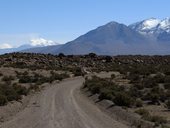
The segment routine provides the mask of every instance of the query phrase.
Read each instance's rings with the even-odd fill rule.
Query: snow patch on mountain
[[[143,25],[143,26],[142,30],[151,29],[157,26],[160,22],[160,20],[154,18],[150,18],[152,19],[145,20],[142,25]]]
[[[151,19],[147,19],[140,22],[135,23],[131,25],[129,25],[129,27],[143,34],[159,34],[165,32],[170,33],[170,18],[166,18],[162,20],[161,20],[154,18],[149,18]]]
[[[39,46],[37,47],[41,46],[39,47],[43,46],[48,46],[55,45],[59,44],[55,42],[55,41],[43,39],[44,38],[39,38],[37,39],[33,39],[30,41],[32,46],[36,47]]]
[[[167,18],[165,19],[160,22],[159,28],[165,30],[166,32],[170,32],[170,18]]]

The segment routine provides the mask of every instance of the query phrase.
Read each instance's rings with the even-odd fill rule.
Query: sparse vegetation
[[[2,106],[6,104],[7,102],[7,97],[1,94],[0,97],[0,106]]]
[[[142,116],[142,117],[146,117],[149,116],[149,111],[145,109],[139,109],[134,112],[136,113]]]
[[[3,76],[2,78],[3,84],[0,84],[0,105],[5,105],[8,101],[19,100],[20,100],[22,95],[27,95],[31,89],[32,90],[39,91],[40,89],[40,87],[39,86],[44,83],[50,83],[56,80],[62,80],[69,77],[70,76],[66,73],[60,73],[50,72],[50,73],[49,77],[46,77],[35,72],[30,73],[27,71],[22,72],[16,71],[15,70],[16,75],[16,79],[14,76]],[[22,84],[31,84],[27,88],[21,85]],[[12,81],[16,80],[15,83]]]
[[[40,91],[41,85],[46,82],[51,83],[56,80],[61,80],[69,77],[69,75],[63,72],[69,72],[73,76],[84,76],[86,72],[94,72],[98,73],[102,71],[107,71],[105,72],[114,71],[121,74],[116,75],[113,73],[110,78],[101,78],[94,76],[91,79],[87,78],[84,84],[84,88],[86,88],[93,94],[98,94],[101,101],[105,99],[110,100],[116,105],[125,107],[128,109],[147,108],[147,106],[152,106],[156,107],[161,105],[166,107],[162,109],[168,110],[170,109],[169,105],[170,97],[170,56],[113,56],[115,57],[107,56],[99,56],[94,53],[91,53],[87,55],[65,55],[61,53],[59,55],[27,53],[14,53],[10,54],[0,55],[0,66],[5,68],[11,67],[18,70],[13,74],[4,74],[4,72],[0,71],[0,105],[3,105],[12,100],[19,100],[22,95],[27,95],[30,90]],[[165,119],[156,115],[152,115],[149,111],[149,114],[143,114],[146,116],[141,118],[154,122],[159,122],[159,124],[165,123]],[[44,75],[40,72],[36,72],[36,70],[44,70],[48,72],[48,75]],[[137,113],[146,113],[141,110]],[[27,87],[23,87],[23,85],[30,85]],[[59,74],[58,71],[63,71]],[[139,115],[143,116],[142,114]]]
[[[98,93],[99,95],[99,99],[101,100],[105,99],[112,100],[116,105],[123,106],[128,106],[128,107],[132,105],[133,105],[134,101],[132,100],[133,98],[129,95],[125,91],[123,87],[117,85],[109,79],[105,79],[99,78],[95,76],[92,77],[94,78],[86,80],[85,84],[84,82],[84,87],[86,87],[94,94]]]
[[[166,103],[166,107],[170,110],[170,101],[169,99]]]
[[[150,115],[149,111],[148,111],[145,109],[139,109],[134,112],[142,116],[143,119],[149,121],[153,122],[157,125],[160,126],[158,125],[163,124],[167,123],[167,119],[161,116],[154,116]]]
[[[13,76],[4,76],[2,79],[2,81],[9,82],[7,81],[11,81],[15,79]]]

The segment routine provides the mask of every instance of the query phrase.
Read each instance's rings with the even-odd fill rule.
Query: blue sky
[[[29,43],[30,40],[39,38],[43,38],[47,40],[51,40],[60,43],[64,43],[68,41],[72,40],[81,35],[91,30],[108,22],[112,21],[116,21],[127,25],[141,20],[153,17],[161,19],[165,18],[170,16],[170,0],[0,0],[0,46],[4,44],[9,44],[13,46],[17,46],[22,44]]]

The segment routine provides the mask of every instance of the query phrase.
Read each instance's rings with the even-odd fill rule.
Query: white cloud
[[[51,40],[47,40],[42,38],[36,38],[38,39],[33,39],[30,41],[32,46],[49,46],[59,44]]]
[[[10,44],[4,43],[5,44],[0,44],[0,49],[6,49],[13,48]]]

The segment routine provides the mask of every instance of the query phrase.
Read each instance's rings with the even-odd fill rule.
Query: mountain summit
[[[162,20],[161,20],[154,18],[149,18],[151,19],[147,19],[133,24],[129,25],[129,27],[143,34],[159,34],[165,32],[170,33],[170,18],[166,18]]]
[[[76,55],[87,54],[93,52],[100,55],[125,55],[130,54],[135,55],[133,54],[150,55],[161,55],[170,54],[170,18],[166,18],[162,20],[161,20],[154,18],[150,18],[130,25],[128,26],[113,21],[106,24],[88,32],[72,41],[62,45],[60,45],[45,47],[30,49],[22,51],[23,52],[45,53],[57,54],[62,53],[69,55],[70,54]]]
[[[169,27],[170,22],[169,18],[163,19],[165,20],[161,20],[154,18],[149,18],[151,19],[144,20],[140,22],[135,23],[129,26],[115,22],[110,22],[93,30],[86,33],[86,34],[82,35],[74,40],[65,44],[58,46],[46,47],[38,48],[34,49],[24,50],[26,52],[47,53],[56,54],[63,53],[68,55],[71,54],[76,55],[87,54],[92,52],[101,55],[120,55],[125,54],[123,55],[132,54],[153,55],[157,54],[160,55],[166,54],[170,54],[170,25]]]
[[[130,28],[144,35],[149,36],[153,36],[151,37],[156,39],[155,40],[159,42],[164,42],[162,43],[166,42],[170,43],[170,18],[166,18],[162,20],[161,20],[154,18],[149,18],[151,19],[144,20],[140,22],[135,23],[131,25],[129,25]]]
[[[94,52],[98,54],[108,55],[127,54],[140,54],[144,53],[149,54],[153,52],[154,48],[152,48],[152,41],[143,35],[127,26],[123,24],[120,24],[116,22],[111,22],[99,27],[83,35],[72,41],[67,43],[58,49],[54,54],[60,53],[61,52],[67,54],[87,54],[91,52]]]

